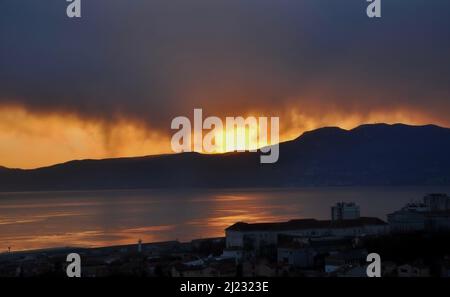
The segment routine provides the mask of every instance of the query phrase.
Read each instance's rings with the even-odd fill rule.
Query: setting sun
[[[216,143],[218,148],[216,153],[222,153],[236,151],[254,150],[260,147],[260,143],[258,141],[258,127],[247,127],[236,127],[231,130],[227,129],[223,129],[215,135]],[[234,139],[233,143],[226,141],[229,139]],[[237,141],[239,140],[245,140],[243,141]]]

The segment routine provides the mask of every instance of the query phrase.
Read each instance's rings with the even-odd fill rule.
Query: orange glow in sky
[[[33,113],[21,107],[0,107],[0,166],[15,168],[32,168],[41,167],[76,159],[96,159],[118,157],[140,156],[165,153],[172,153],[170,142],[172,136],[167,133],[163,133],[142,123],[125,119],[120,120],[113,123],[96,120],[82,119],[74,114],[52,113]],[[420,114],[405,110],[391,110],[387,112],[374,112],[366,115],[354,114],[328,114],[315,117],[307,114],[303,114],[298,110],[292,109],[280,116],[280,140],[284,141],[296,138],[303,132],[325,126],[338,126],[342,128],[349,129],[364,123],[384,122],[388,123],[425,124],[432,123],[445,126],[449,123],[437,123]],[[216,134],[216,141],[219,146],[218,152],[234,151],[238,146],[231,147],[226,144],[226,136],[235,131],[223,131]],[[246,133],[247,144],[252,149],[259,147],[256,127],[252,129],[246,128],[236,131],[240,133]]]
[[[215,137],[216,141],[216,145],[218,146],[217,153],[223,153],[232,151],[243,150],[253,150],[261,147],[258,142],[258,126],[252,127],[247,126],[245,127],[235,127],[234,130],[231,130],[224,128],[220,132],[216,133]],[[236,140],[236,135],[245,135],[245,143],[238,143]],[[233,146],[233,144],[227,143],[226,139],[230,139],[231,138],[235,138],[235,142]]]
[[[170,138],[153,131],[153,132],[136,123],[123,120],[117,123],[112,124],[96,121],[83,120],[74,115],[62,114],[39,114],[29,113],[24,108],[9,107],[0,109],[0,165],[12,168],[32,168],[50,165],[76,159],[93,159],[115,157],[136,156],[167,153],[170,146]]]

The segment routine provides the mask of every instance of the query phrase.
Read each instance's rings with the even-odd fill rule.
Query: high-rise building
[[[439,193],[432,193],[434,194],[429,194],[424,197],[424,202],[427,206],[430,212],[431,211],[445,211],[450,210],[450,198],[448,195]]]
[[[333,221],[342,220],[359,219],[360,217],[360,209],[358,205],[357,205],[353,202],[345,203],[347,202],[338,202],[336,205],[331,207],[331,218]]]

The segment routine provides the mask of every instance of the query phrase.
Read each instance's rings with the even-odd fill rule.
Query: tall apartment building
[[[345,220],[357,219],[360,218],[360,207],[354,203],[352,202],[347,203],[345,202],[339,202],[335,205],[331,207],[331,217],[332,221]]]

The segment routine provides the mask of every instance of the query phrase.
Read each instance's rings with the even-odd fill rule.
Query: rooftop
[[[251,224],[243,222],[239,222],[227,228],[226,227],[226,231],[248,231],[246,232],[255,231],[285,231],[307,229],[319,229],[342,228],[360,227],[370,225],[387,225],[387,223],[382,220],[378,218],[368,217],[361,217],[357,219],[341,220],[336,221],[328,220],[305,219],[301,219],[291,220],[286,222],[264,223],[255,223]]]

